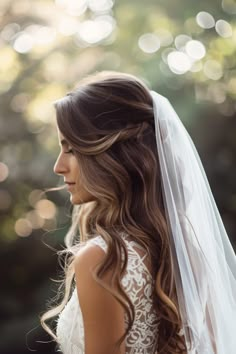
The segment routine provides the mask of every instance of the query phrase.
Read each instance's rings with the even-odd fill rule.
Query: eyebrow
[[[62,146],[66,146],[64,145],[68,146],[68,142],[64,139],[63,138],[60,142]]]

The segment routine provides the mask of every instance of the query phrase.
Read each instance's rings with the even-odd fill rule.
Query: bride
[[[65,238],[66,248],[58,253],[67,256],[64,281],[58,291],[63,288],[63,301],[40,317],[42,325],[57,343],[57,350],[65,354],[153,354],[157,353],[232,354],[236,351],[235,327],[236,311],[236,258],[212,195],[201,161],[190,137],[168,100],[150,89],[138,77],[118,72],[100,72],[82,79],[74,90],[55,102],[58,135],[60,152],[54,167],[55,174],[63,176],[73,206],[72,225]],[[56,316],[56,333],[45,323]]]

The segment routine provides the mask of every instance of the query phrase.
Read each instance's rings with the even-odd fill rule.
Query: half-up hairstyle
[[[103,263],[99,265],[94,275],[95,279],[110,292],[120,303],[128,315],[129,325],[124,336],[120,339],[119,344],[123,341],[132,326],[134,319],[135,309],[130,299],[121,286],[121,279],[125,271],[127,263],[127,254],[124,242],[120,236],[123,232],[146,250],[150,259],[152,275],[155,281],[155,291],[153,295],[156,311],[160,319],[159,336],[156,350],[160,353],[186,353],[185,339],[178,334],[182,326],[179,311],[171,259],[169,235],[164,208],[157,148],[156,144],[152,98],[146,85],[140,80],[134,76],[122,73],[105,71],[87,77],[81,81],[74,90],[61,99],[55,102],[57,124],[60,131],[71,146],[78,161],[80,172],[80,182],[85,190],[94,197],[93,201],[73,206],[73,210],[71,227],[65,238],[66,249],[58,252],[59,255],[65,254],[66,258],[63,281],[59,289],[63,288],[64,298],[59,305],[47,311],[41,318],[41,322],[46,331],[58,342],[57,337],[45,322],[60,313],[69,299],[74,282],[74,261],[76,252],[80,246],[88,240],[98,235],[104,239],[108,247],[107,253]],[[111,286],[107,287],[103,280],[103,276],[110,269],[114,270]],[[120,261],[123,252],[125,261]]]

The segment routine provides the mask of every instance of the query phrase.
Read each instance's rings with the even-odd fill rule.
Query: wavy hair
[[[57,336],[45,322],[60,313],[69,299],[74,282],[74,260],[77,249],[89,239],[99,235],[104,239],[108,247],[108,251],[103,262],[99,266],[94,275],[97,282],[106,287],[123,307],[129,317],[129,325],[125,333],[119,341],[118,345],[122,343],[134,323],[135,308],[120,284],[127,264],[127,254],[124,243],[120,236],[122,231],[147,250],[150,259],[152,275],[155,280],[155,290],[153,295],[156,311],[160,319],[159,336],[156,351],[160,353],[187,353],[184,337],[178,334],[182,326],[179,310],[172,265],[169,235],[162,194],[160,172],[156,142],[152,98],[145,83],[133,75],[110,71],[103,71],[89,76],[80,81],[74,90],[54,103],[58,128],[72,148],[80,166],[80,180],[84,189],[94,196],[94,201],[73,206],[72,224],[65,238],[66,249],[58,251],[59,256],[66,254],[62,283],[58,289],[63,291],[64,297],[60,304],[48,310],[40,318],[43,328],[58,342]],[[113,284],[117,290],[112,286],[108,287],[103,280],[103,276],[109,269],[113,269]],[[121,253],[124,252],[125,262],[121,262]]]

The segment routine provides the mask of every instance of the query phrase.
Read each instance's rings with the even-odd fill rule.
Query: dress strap
[[[97,245],[103,249],[106,254],[107,250],[107,245],[105,241],[102,237],[102,236],[99,235],[93,238],[88,241],[89,245],[91,243]]]

